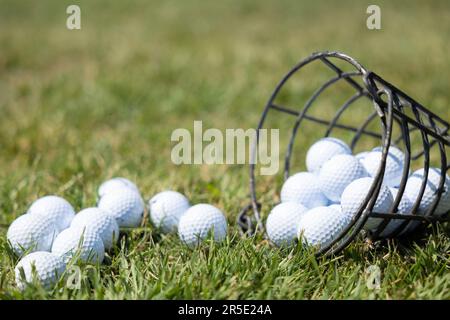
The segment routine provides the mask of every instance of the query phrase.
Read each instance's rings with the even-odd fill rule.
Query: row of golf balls
[[[279,246],[288,246],[294,244],[301,236],[303,244],[324,247],[330,245],[336,238],[349,224],[368,194],[373,183],[382,159],[382,150],[379,146],[371,151],[352,155],[351,149],[343,141],[330,137],[319,140],[311,146],[306,155],[306,165],[308,172],[299,172],[289,177],[282,186],[280,197],[281,203],[273,208],[266,221],[266,231],[269,238],[273,243]],[[403,174],[404,164],[404,154],[398,147],[391,146],[388,152],[382,186],[373,209],[376,212],[388,212],[394,203]],[[400,202],[397,209],[397,214],[406,214],[410,213],[419,194],[425,169],[419,169],[409,176]],[[425,214],[436,198],[440,179],[440,168],[430,168],[424,193],[416,214]],[[446,174],[443,193],[433,214],[442,215],[450,210],[450,179]],[[381,234],[382,237],[389,236],[404,220],[394,219],[389,222]],[[369,218],[364,225],[365,230],[375,230],[383,220],[379,218]],[[419,222],[415,221],[410,223],[400,234],[408,233],[418,226]]]
[[[33,281],[39,281],[46,289],[55,284],[66,268],[67,263],[72,259],[88,263],[101,263],[107,250],[112,249],[118,240],[119,229],[137,227],[141,225],[144,213],[144,203],[136,185],[124,178],[114,178],[103,183],[98,190],[99,198],[97,207],[83,209],[77,215],[69,202],[58,196],[46,196],[35,201],[24,215],[18,217],[10,226],[7,233],[7,239],[14,253],[19,256],[23,256],[15,268],[16,282],[19,288],[23,289]],[[198,244],[212,232],[215,241],[222,241],[227,235],[227,222],[221,211],[212,205],[206,204],[190,205],[186,197],[176,191],[163,191],[151,198],[148,205],[151,221],[161,232],[166,233],[178,231],[180,239],[189,246],[193,247]],[[34,266],[37,278],[32,277]]]

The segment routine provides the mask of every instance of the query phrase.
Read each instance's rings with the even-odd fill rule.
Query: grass
[[[175,298],[230,299],[450,299],[450,243],[447,226],[407,244],[394,241],[369,250],[361,239],[356,241],[340,255],[330,259],[315,259],[312,253],[300,248],[278,250],[261,238],[240,239],[235,222],[236,214],[248,201],[248,168],[242,165],[174,165],[170,160],[170,134],[176,128],[192,129],[194,120],[202,120],[205,128],[251,128],[256,126],[265,102],[282,75],[300,59],[315,51],[340,50],[349,54],[408,93],[449,122],[449,89],[450,12],[447,1],[416,1],[380,2],[382,13],[382,31],[370,31],[365,28],[367,2],[329,1],[308,4],[297,1],[237,1],[207,2],[197,0],[153,2],[137,1],[110,1],[1,1],[0,22],[0,151],[0,299],[171,299]],[[37,198],[47,194],[58,194],[69,200],[77,210],[95,204],[96,190],[101,181],[113,176],[124,176],[136,181],[146,199],[162,189],[170,188],[185,193],[193,203],[208,202],[220,207],[227,215],[230,226],[229,238],[222,244],[209,243],[197,250],[187,249],[174,235],[161,236],[149,225],[128,234],[103,266],[83,267],[83,279],[81,289],[69,289],[62,283],[49,293],[36,286],[20,293],[15,286],[13,270],[17,260],[8,250],[5,237],[7,226]],[[282,174],[259,181],[258,188],[267,207],[276,202]],[[65,8],[72,3],[80,4],[82,11],[82,31],[68,31],[65,27]],[[291,89],[292,98],[303,89],[309,93],[323,76],[319,71],[299,80],[300,90]],[[381,285],[379,290],[368,289],[366,269],[373,265],[381,269]],[[280,127],[282,137],[290,134],[290,123],[281,117],[271,119],[273,127]],[[319,134],[312,128],[303,132],[301,145],[307,147]],[[301,168],[304,154],[300,148],[296,155],[296,168]],[[365,115],[357,113],[351,121],[360,123]],[[323,110],[334,103],[331,97],[324,101]]]

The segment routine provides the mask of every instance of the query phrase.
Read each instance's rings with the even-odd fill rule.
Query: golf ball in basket
[[[417,213],[422,214],[426,213],[437,197],[437,192],[441,176],[440,175],[441,170],[438,168],[429,168],[427,181],[424,193],[419,206]],[[424,169],[422,168],[414,172],[407,181],[405,189],[405,193],[414,204],[419,194],[424,174]],[[450,210],[450,178],[446,173],[443,189],[439,203],[434,212],[435,215],[442,215]]]
[[[191,247],[198,245],[203,240],[212,232],[213,237],[216,242],[219,242],[225,239],[227,232],[227,222],[225,217],[219,209],[209,204],[198,204],[191,207],[181,216],[178,227],[178,233],[181,240],[186,244]]]
[[[46,219],[38,215],[25,214],[25,215],[20,216],[12,222],[7,232],[7,239],[16,255],[21,256],[24,252],[45,251],[50,251],[51,249],[52,243],[58,232],[54,224],[50,219]]]
[[[72,220],[75,214],[75,211],[70,203],[61,197],[50,195],[41,198],[35,201],[29,208],[27,213],[33,215],[40,215],[47,219],[51,219],[55,225],[59,232],[69,227]]]
[[[77,214],[75,216],[71,223],[71,227],[77,227],[89,229],[89,231],[97,232],[102,240],[106,250],[111,249],[118,240],[119,232],[119,227],[116,221],[113,217],[102,210],[98,208],[87,208],[82,210]]]
[[[103,242],[98,233],[86,228],[76,227],[71,227],[64,230],[55,238],[52,248],[52,253],[53,253],[61,257],[66,263],[75,256],[84,262],[96,264],[102,262],[104,258],[105,250]]]
[[[282,202],[295,202],[300,203],[306,207],[311,208],[319,206],[324,206],[328,204],[328,200],[321,190],[317,176],[311,173],[307,172],[299,172],[288,178],[284,183],[282,187],[280,196]]]
[[[340,154],[351,154],[351,150],[346,143],[336,138],[327,137],[319,140],[312,145],[309,149],[306,156],[306,166],[308,171],[314,173],[318,173],[324,163],[333,157]]]
[[[116,190],[120,190],[124,188],[128,188],[139,193],[139,189],[138,188],[134,183],[127,179],[122,177],[117,177],[106,181],[101,184],[98,190],[98,194],[100,198],[106,194],[112,191]]]
[[[400,185],[401,180],[403,172],[404,162],[404,156],[402,151],[395,147],[390,147],[387,155],[386,160],[385,170],[383,178],[383,183],[390,187],[396,187]],[[382,151],[372,151],[363,158],[362,163],[367,171],[371,177],[375,177],[379,168],[381,164],[382,155]]]
[[[306,212],[302,217],[298,225],[298,238],[301,239],[303,244],[308,246],[312,246],[320,248],[326,247],[334,241],[349,223],[348,218],[343,213],[328,207],[317,207]]]
[[[359,161],[354,156],[346,154],[341,154],[333,157],[323,164],[319,174],[319,181],[320,187],[325,196],[333,202],[337,202],[341,200],[341,195],[345,188],[354,180],[367,176],[367,172]]]
[[[125,188],[120,190],[117,189],[107,193],[99,199],[98,207],[115,218],[120,228],[121,227],[137,227],[141,224],[144,212],[144,203],[139,193],[130,189]]]
[[[279,204],[272,209],[266,221],[266,231],[269,238],[276,246],[291,246],[297,239],[297,227],[301,217],[308,209],[299,203],[291,202],[285,202],[280,204]]]
[[[366,178],[361,178],[354,181],[347,186],[344,191],[341,198],[341,203],[342,211],[345,215],[353,217],[355,215],[369,193],[369,191],[374,181],[374,179],[370,177],[364,177]],[[378,196],[372,211],[379,213],[388,213],[393,203],[393,197],[391,192],[387,186],[382,185]],[[377,218],[369,217],[364,225],[364,229],[369,230],[375,229],[383,219]]]
[[[28,254],[19,261],[15,268],[15,277],[16,283],[19,289],[22,290],[30,283],[36,282],[41,284],[45,289],[49,289],[55,285],[62,274],[65,271],[66,265],[62,259],[58,256],[49,252],[41,251]]]
[[[159,228],[163,233],[167,233],[177,231],[179,220],[180,218],[190,206],[189,200],[183,194],[173,191],[164,191],[157,194],[150,199],[148,205],[151,220],[155,227]]]
[[[397,214],[409,214],[411,211],[413,204],[410,200],[407,195],[403,194],[397,209]],[[392,219],[386,226],[380,235],[380,236],[385,237],[389,236],[391,233],[395,231],[398,226],[402,224],[405,220],[396,219]],[[398,193],[398,189],[396,188],[389,188],[391,192],[393,199],[394,200],[395,200]]]

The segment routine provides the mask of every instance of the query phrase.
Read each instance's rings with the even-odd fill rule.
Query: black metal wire
[[[338,253],[351,243],[359,233],[369,217],[383,219],[376,229],[368,234],[371,240],[378,239],[392,219],[403,221],[386,237],[395,237],[417,224],[433,224],[439,221],[450,221],[449,211],[440,216],[433,215],[438,205],[444,189],[446,174],[450,168],[445,151],[450,146],[449,123],[376,74],[367,70],[353,58],[340,52],[316,52],[298,63],[282,78],[271,95],[264,109],[257,128],[257,139],[252,148],[252,158],[256,155],[259,142],[259,134],[270,111],[284,113],[295,117],[284,163],[284,179],[288,178],[291,158],[294,144],[303,123],[307,121],[317,124],[327,126],[325,136],[329,136],[336,127],[354,134],[349,147],[353,150],[362,136],[380,140],[382,145],[382,155],[379,167],[373,183],[365,199],[347,227],[338,235],[333,243],[318,250],[317,255],[333,255]],[[287,81],[305,66],[314,62],[320,62],[337,74],[325,82],[307,99],[302,109],[298,111],[288,106],[280,105],[274,102]],[[388,152],[391,145],[402,146],[405,154],[403,172],[397,195],[389,212],[372,212],[382,185]],[[308,114],[310,108],[326,89],[343,80],[356,92],[343,103],[331,120],[322,119]],[[250,165],[250,188],[251,202],[239,213],[237,221],[242,233],[246,235],[252,235],[265,230],[260,215],[261,205],[257,199],[255,165],[252,161]],[[412,161],[423,158],[424,175],[417,199],[411,199],[414,203],[410,214],[397,214],[397,208],[404,193]],[[438,145],[441,171],[436,199],[425,214],[417,214],[428,181],[428,171],[430,167],[430,157],[431,147]],[[369,99],[373,104],[374,110],[358,128],[338,123],[343,113],[362,97]],[[415,131],[420,131],[422,148],[412,156],[410,134]],[[344,71],[334,63],[334,59],[346,62],[355,71]],[[377,119],[381,125],[381,133],[368,130],[368,126]],[[392,138],[394,124],[399,127],[401,132],[399,137]],[[362,86],[356,79],[362,80]],[[388,101],[383,100],[384,95]]]

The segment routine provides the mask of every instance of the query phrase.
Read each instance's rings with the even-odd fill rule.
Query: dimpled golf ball
[[[342,154],[344,155],[338,155],[325,162],[320,171],[319,176],[319,180],[320,188],[327,198],[334,202],[337,202],[341,200],[341,195],[345,188],[354,180],[367,176],[367,172],[359,161],[353,155]]]
[[[297,239],[297,227],[301,217],[308,209],[301,204],[292,202],[286,202],[276,205],[271,211],[266,222],[266,231],[269,238],[274,244],[281,247],[284,246],[291,246]]]
[[[113,216],[120,227],[137,227],[141,224],[144,212],[144,203],[139,193],[130,189],[113,190],[101,197],[98,204],[98,208]]]
[[[417,211],[417,214],[424,214],[428,211],[437,197],[437,191],[439,186],[441,169],[437,168],[429,168],[427,181],[424,193]],[[407,181],[405,189],[405,193],[413,203],[415,203],[419,195],[423,177],[424,177],[424,169],[423,168],[414,172]],[[442,215],[450,210],[450,178],[446,173],[443,189],[439,203],[435,210],[434,214],[439,216]]]
[[[397,209],[397,214],[408,214],[411,212],[413,204],[407,195],[403,194]],[[397,227],[401,225],[405,220],[397,219],[392,219],[386,226],[380,235],[380,236],[385,237],[389,236],[391,233],[395,231]],[[398,193],[398,189],[396,188],[389,188],[391,192],[393,199],[394,201]]]
[[[390,147],[389,151],[386,158],[386,162],[384,174],[383,179],[383,183],[390,187],[396,187],[400,184],[403,173],[404,161],[404,157],[403,152],[399,149],[395,147]],[[372,151],[363,158],[362,163],[365,168],[371,177],[375,177],[380,166],[381,165],[382,153],[381,151]]]
[[[347,186],[342,194],[341,201],[342,212],[346,215],[352,217],[356,214],[359,208],[363,203],[368,194],[374,180],[373,178],[369,177],[361,178],[354,181]],[[373,208],[373,212],[382,213],[388,213],[393,203],[393,197],[391,192],[387,186],[382,185],[377,199]],[[372,230],[376,228],[383,219],[377,218],[369,217],[364,226],[364,230]]]
[[[54,224],[50,219],[46,219],[37,215],[32,215],[27,214],[20,216],[12,222],[7,232],[7,239],[10,244],[12,249],[17,256],[21,256],[24,252],[47,251],[51,250],[52,243],[58,232]]]
[[[282,202],[295,202],[300,203],[306,207],[311,208],[319,206],[324,206],[328,204],[328,200],[321,190],[317,176],[311,173],[307,172],[299,172],[288,178],[284,183],[282,187],[280,196]]]
[[[122,177],[117,177],[106,181],[101,184],[98,190],[98,194],[100,198],[106,194],[112,191],[116,190],[120,190],[124,188],[128,188],[134,191],[139,193],[139,189],[138,188],[134,183],[127,179]]]
[[[75,214],[75,210],[69,202],[62,198],[57,196],[50,195],[41,198],[35,201],[29,208],[27,213],[33,215],[39,215],[47,219],[51,219],[56,226],[59,232],[69,227],[72,220]]]
[[[190,206],[189,200],[183,194],[173,191],[164,191],[157,194],[150,199],[148,205],[151,220],[154,225],[164,233],[172,232],[177,230],[180,217],[183,215]]]
[[[302,243],[307,246],[311,246],[321,248],[326,247],[336,240],[339,235],[344,229],[348,225],[349,221],[343,213],[328,207],[317,207],[306,212],[301,218],[297,228],[298,238],[302,240]]]
[[[212,232],[213,237],[216,242],[219,242],[225,239],[227,232],[227,222],[225,217],[219,209],[209,204],[198,204],[191,207],[181,216],[178,227],[178,233],[181,240],[190,247],[194,247],[207,237]]]
[[[15,268],[15,277],[16,283],[19,289],[22,290],[26,288],[28,284],[36,282],[42,285],[46,289],[50,289],[56,284],[60,277],[65,272],[66,265],[62,259],[58,256],[49,252],[41,251],[28,254],[19,261]]]
[[[103,242],[98,233],[86,228],[76,227],[70,227],[70,228],[63,230],[56,238],[53,243],[52,252],[63,259],[63,261],[67,263],[74,257],[86,263],[91,263],[95,264],[103,262],[105,251]]]
[[[118,240],[119,232],[119,227],[116,221],[113,217],[102,210],[98,208],[87,208],[82,210],[77,214],[75,216],[71,223],[71,227],[79,227],[89,229],[90,231],[97,232],[102,240],[105,248],[107,250],[111,249]]]
[[[324,163],[333,157],[340,154],[351,154],[351,150],[346,143],[336,138],[327,137],[319,140],[312,145],[309,149],[306,156],[306,166],[308,171],[314,173],[318,173]]]

